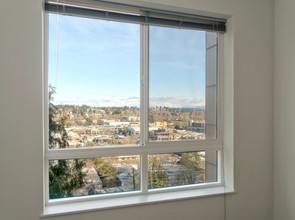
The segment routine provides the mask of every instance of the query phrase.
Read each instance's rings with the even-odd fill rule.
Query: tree
[[[117,109],[115,109],[112,114],[112,115],[116,115],[121,114],[121,110]]]
[[[149,117],[149,123],[154,123],[155,121],[155,116],[152,114],[150,114]]]
[[[85,118],[86,122],[86,126],[87,124],[88,126],[93,124],[93,122],[91,118],[87,117],[88,118]]]
[[[75,159],[73,160],[53,160],[49,161],[49,198],[51,199],[68,197],[73,196],[73,190],[84,186],[83,177],[84,179],[85,174],[82,170],[85,163],[83,160]],[[69,146],[67,133],[65,129],[65,117],[58,115],[57,107],[52,103],[55,92],[55,88],[49,85],[49,148],[65,148]]]
[[[204,162],[203,162],[199,153],[200,152],[191,152],[187,153],[182,153],[181,156],[181,160],[180,158],[179,164],[183,166],[183,170],[181,173],[181,177],[184,181],[185,179],[186,184],[192,184],[196,182],[196,181],[200,182],[204,181]],[[199,173],[198,178],[197,180],[197,173]]]
[[[149,181],[148,179],[149,184],[149,188],[159,188],[164,187],[167,182],[167,175],[160,163],[159,160],[158,161],[156,157],[151,157],[151,159],[149,161],[149,177],[148,175]]]
[[[111,163],[101,158],[99,158],[94,162],[95,164],[96,170],[98,174],[101,179],[103,186],[108,188],[111,187],[115,187],[120,185],[119,179],[117,177],[117,172],[116,170]]]
[[[50,85],[49,86],[49,147],[50,149],[55,148],[64,148],[68,147],[67,136],[67,134],[65,128],[65,123],[66,119],[65,117],[61,117],[59,122],[55,121],[58,114],[58,110],[56,106],[52,103],[54,100],[53,96],[55,93],[55,88]]]

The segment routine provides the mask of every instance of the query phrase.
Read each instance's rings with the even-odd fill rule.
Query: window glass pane
[[[198,152],[174,153],[167,154],[163,154],[149,155],[148,185],[148,189],[162,188],[169,187],[202,183],[209,182],[217,182],[217,156],[209,162],[214,162],[212,166],[207,165],[207,161],[205,151],[200,151]],[[207,174],[207,170],[210,168],[216,172]]]
[[[140,190],[140,161],[139,156],[121,156],[119,157],[109,157],[85,159],[69,160],[53,160],[49,161],[49,198],[53,199],[84,196],[115,193],[121,192],[136,191]]]
[[[140,113],[139,109],[140,101],[140,25],[75,17],[49,14],[48,67],[48,75],[49,91],[51,95],[50,106],[50,148],[75,147],[84,147],[138,144],[140,131],[139,123],[140,119]]]
[[[154,141],[183,140],[216,138],[216,78],[217,38],[215,32],[209,40],[207,33],[202,31],[158,27],[150,26],[149,59],[149,140]]]

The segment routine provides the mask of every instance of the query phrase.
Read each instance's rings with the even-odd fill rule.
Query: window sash
[[[220,83],[222,78],[218,72],[217,75],[216,81],[217,87],[216,101],[217,108],[215,113],[217,118],[216,135],[215,139],[168,141],[153,141],[149,140],[149,124],[148,120],[149,108],[149,25],[141,25],[140,35],[141,33],[140,41],[141,39],[140,48],[140,91],[140,131],[141,129],[140,138],[141,136],[140,145],[132,145],[106,146],[102,148],[92,147],[94,148],[83,148],[79,149],[75,148],[55,149],[49,149],[48,144],[48,132],[45,132],[46,142],[46,152],[45,150],[46,159],[73,159],[103,156],[118,156],[125,155],[148,154],[172,152],[182,152],[208,150],[214,150],[218,151],[222,150],[223,145],[222,140],[222,124],[221,107],[222,93]],[[47,100],[45,108],[46,117],[45,118],[45,128],[48,128],[48,105],[49,107],[48,98],[48,88],[45,88],[45,100]],[[216,69],[218,70],[220,53],[217,49],[217,55]],[[48,87],[47,78],[46,76],[46,82],[45,87]],[[219,47],[219,40],[217,40],[217,48]]]
[[[226,20],[224,19],[209,17],[173,12],[162,11],[150,8],[146,8],[102,1],[86,1],[86,4],[81,1],[66,0],[58,2],[58,0],[54,1],[46,0],[44,8],[46,12],[68,15],[72,15],[93,18],[116,21],[143,24],[172,27],[193,29],[220,32],[226,32]]]
[[[148,148],[144,151],[148,150],[151,153],[164,153],[173,149],[174,152],[181,150],[188,151],[209,149],[220,150],[222,149],[222,118],[221,113],[222,93],[220,83],[220,73],[218,72],[219,60],[220,55],[218,50],[219,46],[219,41],[217,38],[217,52],[216,68],[217,72],[215,88],[216,86],[216,110],[215,114],[217,119],[216,134],[215,138],[211,139],[199,140],[164,141],[151,141],[149,137],[149,120],[148,122],[149,114],[149,25],[142,24],[140,31],[140,97],[140,136],[141,140],[139,145],[128,145],[112,146],[101,148],[92,148],[90,149],[103,153],[104,156],[133,155],[138,153],[132,153],[132,150],[128,150],[128,148],[133,149]],[[72,155],[76,155],[77,149],[73,148],[61,149],[49,149],[48,144],[48,132],[45,132],[46,148],[46,156],[51,159],[69,159],[66,154]],[[47,129],[49,124],[48,119],[49,115],[48,110],[49,106],[48,95],[48,80],[46,75],[45,80],[45,113],[45,128]],[[53,158],[57,151],[61,151],[66,156],[63,158]],[[82,148],[81,151],[85,151],[85,153],[83,157],[88,157],[92,155],[86,153],[88,149]],[[79,158],[79,156],[75,156],[75,158]],[[121,152],[119,154],[115,152]],[[142,150],[139,150],[140,153]]]

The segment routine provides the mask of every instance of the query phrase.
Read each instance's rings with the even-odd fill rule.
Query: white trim
[[[42,66],[43,64],[42,73],[42,122],[43,128],[42,132],[43,138],[42,142],[43,144],[43,165],[44,169],[43,180],[43,198],[46,198],[47,195],[49,195],[48,186],[48,179],[46,173],[48,173],[47,164],[47,159],[45,159],[46,153],[48,149],[46,142],[48,139],[48,135],[47,137],[46,133],[48,122],[48,118],[47,116],[48,108],[45,107],[45,103],[48,99],[45,97],[48,93],[48,84],[47,79],[48,61],[47,63],[48,57],[48,30],[47,26],[48,20],[48,15],[44,13],[42,15],[42,25],[43,23],[42,30],[42,56],[43,54],[42,61]],[[47,199],[43,199],[43,207],[48,204],[47,203]]]
[[[224,94],[227,94],[223,98],[223,121],[224,119],[223,128],[223,139],[224,169],[224,178],[225,186],[231,188],[235,189],[235,175],[234,150],[234,119],[235,115],[234,106],[234,33],[233,26],[234,18],[230,18],[227,22],[227,33],[223,35],[223,45],[224,51],[222,52],[223,62],[223,86]]]
[[[73,214],[81,213],[85,212],[117,208],[155,203],[171,201],[182,200],[187,199],[200,198],[212,196],[224,195],[228,193],[234,193],[234,190],[219,186],[214,187],[208,187],[200,189],[193,189],[177,191],[162,192],[156,193],[152,193],[148,195],[136,195],[125,197],[115,198],[111,198],[100,200],[91,201],[75,202],[63,204],[58,204],[50,205],[46,206],[44,211],[41,216],[42,218]]]
[[[143,64],[142,70],[143,76],[142,74],[143,82],[142,84],[143,88],[143,96],[141,97],[143,101],[144,105],[145,106],[142,106],[144,122],[143,128],[144,126],[143,135],[143,144],[145,147],[149,137],[148,119],[149,115],[149,27],[146,25],[141,25],[142,43],[143,47],[142,48],[142,57],[144,65]]]
[[[145,54],[147,50],[147,46],[145,42],[146,40],[145,28],[141,24],[140,29],[140,139],[141,137],[140,144],[143,147],[146,139],[146,127],[145,125],[147,120],[146,118],[146,114],[147,114],[145,109],[146,103],[146,99],[144,98],[146,95],[146,88],[147,62],[146,57],[145,59]]]
[[[222,144],[223,146],[223,129],[224,117],[223,113],[224,105],[223,107],[224,91],[224,81],[223,83],[224,77],[224,43],[220,42],[224,42],[224,38],[223,34],[218,34],[217,37],[217,68],[216,66],[217,72],[217,101],[218,99],[217,108],[217,138]]]
[[[48,128],[49,126],[49,118],[48,97],[48,41],[49,43],[48,34],[48,26],[49,18],[48,14],[44,13],[43,14],[43,22],[44,28],[43,30],[44,38],[43,46],[44,50],[43,57],[44,61],[43,80],[43,86],[42,84],[43,92],[42,108],[43,110],[43,121],[44,125],[43,128],[43,139],[44,137],[43,144],[43,152],[44,156],[43,160],[44,166],[44,176],[43,174],[44,187],[43,192],[44,190],[44,202],[42,202],[46,205],[48,204],[49,186],[49,165],[47,157],[48,152],[49,148],[48,142],[49,138]]]
[[[141,87],[141,104],[142,102],[141,111],[141,125],[142,131],[141,135],[142,139],[141,138],[142,145],[141,149],[144,148],[148,139],[148,113],[149,87],[149,80],[148,76],[149,68],[149,29],[147,25],[141,25],[141,30],[140,28],[141,34],[141,61],[142,59],[141,68],[141,80],[142,78]],[[139,154],[141,155],[141,174],[140,178],[141,182],[141,189],[142,193],[146,194],[148,191],[148,154],[143,152],[143,153]]]
[[[143,194],[147,194],[148,192],[148,155],[144,153],[144,154],[141,155],[141,174],[140,178],[141,182],[141,191]]]
[[[224,83],[224,35],[222,34],[218,34],[217,37],[217,73],[218,71],[217,78],[217,92],[218,90],[217,97],[218,102],[217,109],[217,139],[221,142],[222,150],[218,152],[218,158],[217,165],[218,163],[217,174],[218,180],[220,180],[225,186],[225,182],[224,151],[224,142],[223,138],[224,132]]]
[[[77,148],[71,149],[68,148],[64,149],[50,149],[46,155],[47,160],[62,159],[71,159],[88,158],[103,157],[122,156],[148,154],[170,153],[173,152],[190,152],[208,150],[222,150],[222,146],[216,144],[206,145],[198,145],[200,146],[181,144],[183,143],[178,143],[178,145],[173,145],[168,143],[164,145],[157,145],[141,147],[142,146],[119,147],[115,147],[93,148],[81,148],[75,149]]]

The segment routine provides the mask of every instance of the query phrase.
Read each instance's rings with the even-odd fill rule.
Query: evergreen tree
[[[85,164],[83,160],[77,159],[72,160],[55,160],[49,161],[49,198],[52,199],[68,197],[73,196],[73,190],[84,186],[83,178],[85,174],[82,170]],[[67,133],[65,129],[65,116],[58,115],[58,110],[56,106],[52,103],[55,92],[55,88],[49,85],[49,148],[66,148],[69,146]]]

